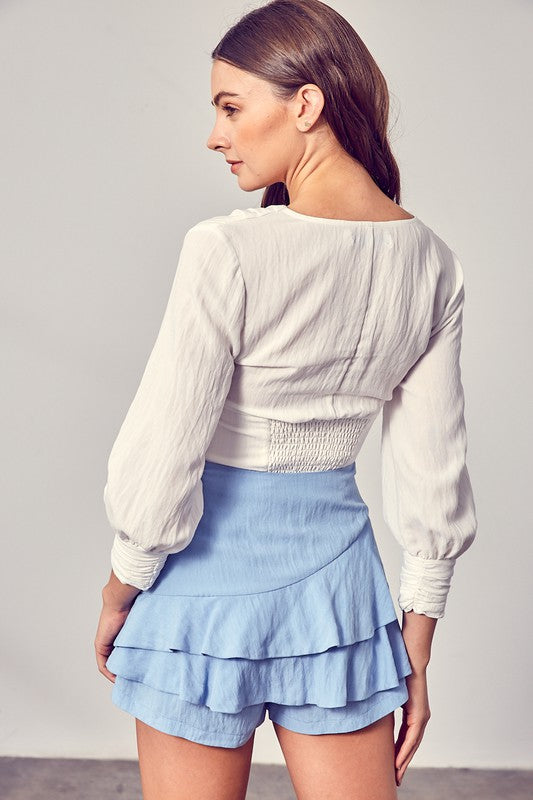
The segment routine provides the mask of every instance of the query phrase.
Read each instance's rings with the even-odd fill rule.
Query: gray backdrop
[[[112,539],[102,501],[108,452],[136,389],[159,328],[185,231],[202,218],[260,204],[261,191],[244,194],[222,158],[205,147],[215,117],[210,101],[210,50],[241,13],[263,3],[222,2],[180,3],[167,0],[5,0],[0,5],[1,158],[2,370],[3,449],[0,743],[1,755],[136,758],[133,719],[110,703],[111,685],[97,670],[92,648]],[[530,400],[531,204],[525,177],[531,170],[531,115],[527,51],[533,4],[518,0],[403,2],[331,2],[354,25],[382,68],[391,90],[391,141],[403,175],[403,206],[435,230],[460,256],[465,272],[466,298],[462,362],[469,441],[469,466],[478,508],[479,537],[457,564],[445,617],[438,622],[428,674],[432,717],[412,766],[532,767],[531,714],[531,444]],[[368,504],[395,602],[401,551],[381,519],[379,417],[358,460],[358,483]],[[282,754],[268,719],[257,731],[254,762],[283,762]]]

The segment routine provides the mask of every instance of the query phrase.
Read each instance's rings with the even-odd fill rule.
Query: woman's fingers
[[[428,720],[422,720],[409,723],[406,721],[407,713],[404,711],[404,717],[396,745],[396,755],[395,759],[396,779],[397,785],[400,785],[408,765],[412,759],[422,740],[425,728]]]
[[[130,610],[118,611],[109,607],[104,604],[100,615],[94,643],[96,659],[99,671],[109,680],[114,684],[116,676],[107,669],[106,663],[113,649],[113,643],[122,627]]]
[[[97,665],[100,672],[114,684],[116,676],[107,669],[106,664],[108,658],[113,648],[101,645],[97,640],[94,644],[95,648]]]
[[[405,678],[409,693],[409,698],[403,706],[402,722],[395,745],[395,758],[396,782],[399,787],[409,763],[412,759],[422,740],[426,726],[431,716],[428,697],[426,671],[413,673]]]

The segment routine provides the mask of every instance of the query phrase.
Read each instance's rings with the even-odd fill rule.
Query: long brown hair
[[[265,5],[246,14],[229,29],[211,53],[211,58],[221,60],[270,82],[274,94],[281,99],[290,100],[304,83],[313,83],[320,87],[325,99],[322,115],[345,151],[362,164],[376,184],[391,199],[400,205],[400,178],[398,166],[392,154],[387,137],[389,94],[386,80],[366,46],[349,22],[332,8],[319,0],[273,0]],[[266,187],[261,202],[262,208],[274,204],[288,204],[290,200],[285,183],[277,182]]]

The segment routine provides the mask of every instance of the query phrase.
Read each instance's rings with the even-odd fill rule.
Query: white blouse
[[[330,219],[305,215],[281,205],[237,210],[198,222],[186,232],[163,321],[140,383],[110,453],[103,501],[114,536],[110,562],[118,580],[144,590],[153,585],[168,555],[183,550],[191,541],[203,512],[202,477],[205,460],[252,469],[274,471],[313,471],[345,466],[355,460],[371,426],[381,410],[382,495],[384,520],[403,549],[399,599],[400,609],[442,618],[457,557],[466,551],[477,534],[476,510],[466,460],[467,445],[460,361],[464,291],[464,273],[457,255],[419,218],[377,222]]]

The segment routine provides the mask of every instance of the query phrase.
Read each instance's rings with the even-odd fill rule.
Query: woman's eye
[[[234,112],[238,110],[238,109],[229,105],[224,105],[222,106],[223,110],[228,111],[227,116],[232,116]]]

